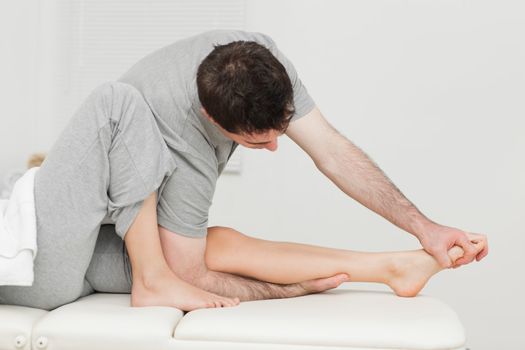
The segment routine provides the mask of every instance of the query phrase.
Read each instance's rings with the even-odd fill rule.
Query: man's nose
[[[273,152],[277,150],[278,146],[278,141],[276,137],[273,141],[266,145],[266,149]]]

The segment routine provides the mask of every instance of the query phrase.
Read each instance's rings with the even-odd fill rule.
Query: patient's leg
[[[442,269],[435,259],[423,250],[379,253],[369,253],[327,248],[303,244],[282,242],[275,242],[258,239],[244,235],[232,229],[221,227],[213,227],[208,230],[206,254],[206,262],[209,269],[241,275],[264,281],[283,284],[294,283],[344,273],[349,275],[350,281],[361,282],[374,282],[388,284],[396,294],[403,296],[414,296],[422,289],[430,277]],[[454,247],[449,252],[449,256],[454,261],[463,255],[462,248]]]

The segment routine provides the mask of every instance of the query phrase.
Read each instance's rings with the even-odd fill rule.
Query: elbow
[[[325,175],[332,180],[346,176],[349,170],[351,170],[351,164],[354,164],[357,159],[355,155],[357,149],[351,141],[340,135],[336,134],[331,142],[327,141],[325,147],[322,152],[318,152],[316,159],[314,161],[318,169]]]
[[[331,154],[327,154],[329,155],[325,155],[322,159],[318,159],[314,161],[314,163],[318,170],[326,176],[331,179],[334,175],[338,173],[339,169],[339,163],[336,159],[336,157]]]

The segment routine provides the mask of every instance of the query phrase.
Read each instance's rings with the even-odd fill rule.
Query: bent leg
[[[212,294],[185,282],[179,278],[172,272],[163,256],[157,222],[157,201],[156,193],[152,193],[145,201],[125,237],[125,242],[128,249],[132,272],[132,281],[131,302],[132,306],[170,306],[178,308],[184,311],[189,311],[200,308],[210,307],[233,306],[239,303],[239,299],[232,299]]]
[[[125,236],[125,243],[116,233],[114,225],[105,225],[101,227],[94,254],[85,277],[96,292],[131,293],[131,306],[171,306],[186,311],[207,307],[228,306],[235,306],[238,301],[209,293],[186,283],[173,274],[162,255],[156,215],[156,194],[152,193],[144,202],[139,212]],[[126,252],[129,248],[129,257]]]
[[[34,264],[35,281],[31,287],[5,286],[0,287],[0,300],[5,303],[48,309],[57,308],[93,291],[84,278],[92,256],[102,220],[108,214],[114,219],[118,234],[124,235],[145,198],[160,185],[162,180],[175,168],[170,154],[151,113],[139,92],[129,85],[120,83],[107,83],[94,90],[74,115],[52,148],[35,177],[34,191],[37,222],[37,241],[38,251]]]
[[[274,242],[250,237],[232,229],[221,227],[213,227],[208,229],[206,253],[206,264],[212,270],[230,273],[253,278],[264,281],[283,284],[294,283],[345,273],[349,276],[350,281],[359,282],[373,282],[387,284],[399,295],[408,296],[416,295],[423,287],[431,276],[441,270],[437,261],[423,250],[401,252],[369,253],[327,248],[303,244],[283,242]],[[454,261],[464,254],[460,248],[455,248],[448,253]]]

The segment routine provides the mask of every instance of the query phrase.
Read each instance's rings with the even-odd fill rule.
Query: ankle
[[[403,267],[399,260],[392,257],[392,258],[388,259],[386,265],[387,266],[386,271],[385,278],[385,282],[387,285],[391,285],[393,281],[400,277],[402,273],[403,269]]]
[[[151,290],[156,289],[160,284],[167,279],[173,279],[177,277],[172,272],[167,266],[165,267],[160,266],[156,268],[150,268],[141,270],[136,272],[134,271],[132,276],[133,280],[133,286]]]
[[[418,266],[417,251],[410,251],[406,252],[396,252],[391,254],[387,259],[387,263],[388,268],[386,270],[385,283],[392,287],[392,284],[395,284],[406,277],[410,272],[418,270]]]

